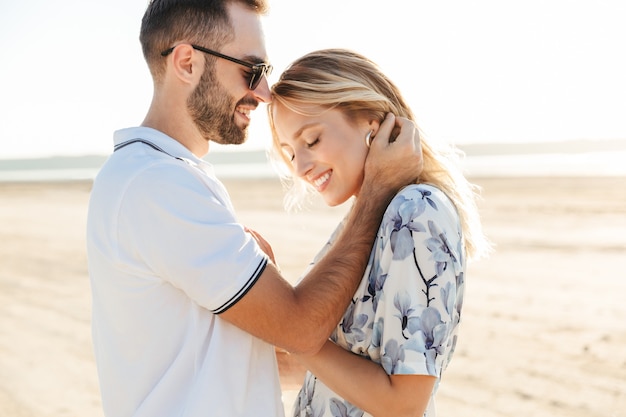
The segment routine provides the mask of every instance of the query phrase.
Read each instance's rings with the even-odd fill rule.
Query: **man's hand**
[[[382,187],[395,192],[404,186],[416,182],[423,169],[423,159],[419,131],[415,123],[408,119],[388,114],[379,129],[374,140],[372,140],[369,153],[365,163],[364,178],[364,186],[368,190],[372,187]]]

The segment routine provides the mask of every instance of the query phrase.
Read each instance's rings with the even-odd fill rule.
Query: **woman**
[[[294,416],[435,416],[434,397],[442,372],[448,364],[455,348],[463,298],[466,258],[478,256],[489,246],[482,234],[475,202],[475,187],[468,182],[454,163],[454,153],[437,149],[422,138],[424,169],[416,183],[401,190],[390,203],[381,223],[362,282],[344,316],[323,348],[316,355],[296,357],[309,369],[294,408]],[[287,167],[292,181],[291,204],[303,185],[318,192],[328,205],[335,206],[359,195],[366,155],[381,123],[388,113],[414,121],[414,116],[395,85],[367,58],[348,50],[330,49],[310,53],[292,63],[272,88],[272,101],[268,109],[273,138],[273,151]],[[341,223],[313,263],[322,257],[342,228]]]

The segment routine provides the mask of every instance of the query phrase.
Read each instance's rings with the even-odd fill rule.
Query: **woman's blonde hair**
[[[347,120],[357,120],[364,118],[382,122],[388,112],[415,121],[415,117],[396,86],[371,60],[353,51],[342,49],[326,49],[310,53],[293,62],[281,75],[278,81],[272,88],[272,102],[267,106],[273,140],[273,145],[270,153],[274,161],[282,161],[289,170],[283,177],[290,186],[290,199],[286,200],[288,206],[294,207],[297,201],[303,197],[302,190],[311,189],[296,179],[291,170],[292,165],[281,149],[273,118],[273,105],[279,104],[299,114],[313,116],[309,111],[313,105],[324,110],[337,109],[343,112]],[[423,153],[424,169],[417,182],[431,184],[442,190],[453,202],[460,217],[464,242],[468,257],[476,259],[488,251],[489,245],[483,234],[476,204],[479,189],[465,178],[458,164],[460,152],[451,146],[435,147],[425,139],[420,131]]]

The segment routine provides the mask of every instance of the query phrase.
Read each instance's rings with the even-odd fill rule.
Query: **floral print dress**
[[[388,375],[399,374],[430,375],[438,378],[424,417],[435,417],[434,398],[442,372],[448,365],[455,347],[463,299],[465,258],[459,217],[452,203],[444,193],[431,185],[415,184],[406,187],[395,196],[385,212],[363,279],[342,319],[330,337],[337,345],[380,364]],[[294,406],[293,415],[300,417],[362,417],[370,415],[352,405],[331,390],[309,371]],[[334,232],[329,241],[313,261],[309,268],[326,253],[343,227],[343,221]]]

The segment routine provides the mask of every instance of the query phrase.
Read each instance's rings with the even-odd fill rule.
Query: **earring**
[[[373,130],[370,130],[365,137],[365,143],[368,148],[370,147],[372,138]]]

